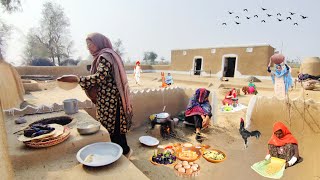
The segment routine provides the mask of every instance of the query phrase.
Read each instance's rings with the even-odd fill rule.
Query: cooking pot
[[[78,100],[76,99],[67,99],[63,101],[64,106],[64,110],[66,114],[71,115],[69,114],[74,114],[78,112]]]
[[[162,112],[164,113],[159,113],[154,115],[156,116],[155,119],[156,117],[156,122],[159,123],[164,123],[168,121],[169,119],[170,121],[170,114],[168,113]]]

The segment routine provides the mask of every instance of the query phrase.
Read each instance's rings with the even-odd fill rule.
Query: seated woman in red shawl
[[[197,89],[194,95],[190,98],[185,115],[186,116],[185,121],[189,122],[190,123],[195,124],[196,134],[196,140],[201,141],[202,137],[200,131],[203,128],[205,128],[209,126],[211,116],[212,116],[211,110],[211,106],[208,100],[209,95],[211,91],[204,89],[206,88],[200,88],[198,89]]]
[[[280,122],[276,122],[274,125],[273,129],[273,133],[268,143],[268,147],[269,153],[266,157],[267,160],[271,157],[275,157],[283,159],[287,160],[286,161],[286,168],[293,165],[298,162],[301,162],[302,159],[299,156],[298,143],[297,141],[288,129],[284,124]]]
[[[236,88],[232,88],[232,90],[227,93],[224,100],[222,102],[223,105],[227,105],[225,104],[231,105],[233,104],[233,100],[231,99],[236,99],[237,97],[237,93],[235,89]],[[237,101],[236,101],[237,103],[239,102]]]

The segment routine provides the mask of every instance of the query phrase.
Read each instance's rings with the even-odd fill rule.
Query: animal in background
[[[250,137],[256,137],[258,139],[261,135],[260,131],[256,130],[255,131],[251,131],[251,132],[245,129],[244,126],[244,121],[242,117],[240,120],[240,125],[239,132],[242,137],[244,141],[245,150],[248,147],[248,143],[247,145],[248,139]]]
[[[243,88],[242,86],[242,91],[245,95],[249,94],[249,87],[248,86],[244,86]]]

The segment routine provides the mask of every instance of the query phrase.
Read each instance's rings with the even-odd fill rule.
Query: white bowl
[[[159,140],[153,137],[149,136],[141,136],[139,139],[139,141],[143,144],[147,145],[148,146],[155,146],[159,144]]]
[[[77,160],[81,163],[85,165],[95,167],[102,166],[110,164],[114,162],[120,158],[123,152],[123,151],[122,147],[117,144],[110,142],[97,142],[99,143],[94,143],[86,146],[80,149],[77,154]],[[92,160],[87,161],[85,160],[87,159],[91,159]],[[92,158],[87,158],[90,157]]]

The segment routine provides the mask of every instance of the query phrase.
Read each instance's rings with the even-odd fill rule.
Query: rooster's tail
[[[258,139],[261,135],[260,131],[256,130],[257,131],[253,131],[249,134],[252,134],[250,135],[256,137]]]

